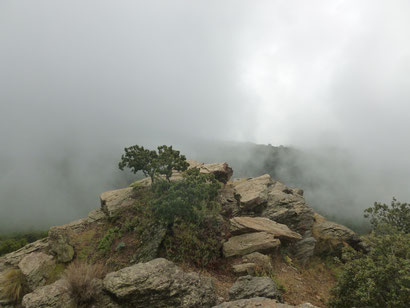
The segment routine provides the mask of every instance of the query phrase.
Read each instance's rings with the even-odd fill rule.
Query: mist
[[[119,170],[117,165],[124,147],[137,144],[152,148],[161,144],[172,144],[189,158],[207,162],[226,161],[234,167],[236,176],[256,176],[267,172],[265,167],[274,153],[278,153],[274,176],[288,185],[304,188],[307,201],[317,210],[339,221],[350,220],[361,221],[363,210],[376,201],[387,202],[394,196],[403,201],[409,201],[410,145],[407,135],[410,130],[410,19],[409,1],[256,1],[20,1],[2,0],[0,7],[0,231],[44,228],[82,217],[99,205],[98,195],[104,191],[127,186],[136,176]],[[283,145],[294,150],[277,150],[255,144]]]

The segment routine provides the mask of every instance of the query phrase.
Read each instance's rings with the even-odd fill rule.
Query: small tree
[[[158,147],[158,173],[164,175],[169,182],[172,175],[173,170],[180,171],[186,171],[189,166],[184,155],[180,155],[180,151],[175,150],[170,146],[163,145]]]
[[[180,152],[172,149],[172,146],[163,145],[158,147],[158,153],[154,150],[148,150],[141,146],[135,145],[124,149],[126,153],[122,155],[119,167],[122,171],[126,167],[130,168],[133,173],[140,171],[142,171],[145,176],[149,176],[153,184],[157,175],[164,175],[169,182],[173,170],[181,171],[185,171],[189,166],[184,155],[180,155]]]
[[[365,210],[365,217],[370,219],[372,230],[371,234],[366,237],[366,241],[371,250],[366,254],[349,249],[345,250],[343,258],[346,262],[344,269],[339,278],[337,285],[333,291],[334,296],[330,303],[330,307],[340,308],[349,307],[369,307],[382,308],[386,307],[405,308],[410,301],[410,235],[409,230],[410,220],[408,203],[400,203],[394,198],[390,206],[376,202],[373,207]]]

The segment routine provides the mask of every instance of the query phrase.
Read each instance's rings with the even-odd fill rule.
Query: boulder
[[[230,179],[233,173],[233,171],[231,167],[226,163],[214,163],[212,164],[204,164],[199,167],[201,173],[209,173],[214,174],[215,178],[219,181],[225,183],[227,183]]]
[[[275,283],[271,278],[267,277],[253,277],[249,275],[245,276],[239,277],[229,291],[229,299],[234,300],[245,299],[257,297],[263,297],[268,298],[275,299],[282,302],[282,296]]]
[[[255,233],[249,233],[241,235],[231,237],[228,241],[223,244],[223,253],[225,257],[230,257],[238,255],[245,255],[256,251],[263,252],[272,251],[280,245],[280,240],[275,238],[273,235],[265,232],[257,232]]]
[[[307,231],[312,229],[314,218],[314,212],[306,203],[303,197],[292,189],[279,182],[275,182],[270,188],[268,194],[268,200],[266,205],[260,214],[260,216],[268,218],[278,223],[285,224],[293,231],[295,231],[302,235]]]
[[[237,193],[232,184],[227,184],[219,190],[217,198],[217,202],[221,204],[221,214],[226,217],[230,217],[237,216],[239,215],[241,211],[240,206],[240,195]]]
[[[271,177],[267,174],[266,174],[259,177],[247,179],[240,179],[236,180],[232,183],[234,187],[236,192],[240,195],[240,205],[243,211],[246,212],[258,210],[263,206],[267,204],[268,198],[268,193],[269,189],[274,183]]]
[[[225,302],[219,305],[212,307],[215,308],[318,308],[308,303],[295,306],[286,304],[282,304],[273,299],[261,297],[254,297],[256,298],[246,299],[237,300],[235,301]]]
[[[232,234],[242,234],[252,232],[262,231],[273,235],[277,238],[279,238],[282,240],[299,240],[303,237],[299,234],[290,230],[286,225],[275,222],[267,218],[263,217],[243,217],[235,217],[230,220],[230,230]]]
[[[100,279],[95,278],[92,282],[95,292],[93,296],[93,301],[87,305],[87,308],[119,308],[121,307],[117,302],[116,304],[115,300],[106,293],[103,290],[103,281]]]
[[[74,255],[74,249],[71,243],[71,235],[70,228],[66,225],[61,226],[57,226],[50,228],[49,233],[49,244],[50,250],[56,257],[59,262],[65,263],[69,262],[73,259]]]
[[[361,250],[365,251],[366,249],[363,244],[361,238],[354,232],[350,229],[344,226],[327,220],[322,216],[316,213],[315,213],[314,217],[315,219],[312,231],[313,235],[317,242],[315,249],[315,253],[320,254],[326,254],[340,256],[342,252],[342,248],[348,245],[352,247],[357,250]]]
[[[304,236],[303,240],[296,242],[292,248],[292,250],[293,254],[298,261],[302,264],[306,264],[309,260],[314,254],[316,244],[316,240],[312,235],[310,231],[309,231],[304,234]]]
[[[53,257],[42,252],[34,252],[24,257],[19,263],[18,266],[25,278],[27,282],[29,289],[32,290],[36,289],[37,287],[45,285],[47,279],[51,273],[54,269],[56,265]]]
[[[108,191],[103,193],[100,195],[101,209],[107,216],[111,216],[117,211],[123,208],[130,206],[134,203],[133,194],[133,188],[131,187],[121,189]]]
[[[60,279],[54,283],[43,287],[38,288],[31,293],[27,294],[23,297],[22,304],[23,308],[76,308],[77,306],[75,302],[71,297],[67,289],[66,280]]]
[[[257,266],[255,263],[243,263],[241,264],[237,264],[232,266],[232,268],[233,272],[239,276],[248,275],[255,275],[255,271]]]
[[[258,252],[253,252],[253,253],[246,255],[242,257],[242,261],[246,263],[253,263],[257,265],[257,267],[258,267],[266,272],[271,272],[273,269],[271,262],[271,258],[268,256]]]
[[[103,282],[105,290],[114,296],[123,307],[147,307],[147,303],[152,307],[212,307],[216,302],[216,297],[214,288],[210,278],[201,277],[196,273],[187,273],[173,263],[165,259],[159,258],[146,263],[139,263],[112,273],[107,274]]]

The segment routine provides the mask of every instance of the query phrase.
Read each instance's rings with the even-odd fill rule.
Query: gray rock
[[[256,298],[246,299],[237,300],[235,301],[225,302],[212,308],[260,308],[262,307],[265,308],[318,308],[308,303],[296,306],[285,304],[278,303],[276,300],[267,298],[259,297],[254,297]]]
[[[250,211],[254,211],[256,207],[261,207],[267,204],[268,198],[268,193],[270,186],[272,186],[274,182],[271,177],[267,174],[266,174],[259,177],[247,179],[241,179],[233,181],[233,185],[236,191],[240,196],[240,206],[244,212]]]
[[[228,241],[223,244],[223,253],[225,257],[230,257],[238,255],[245,255],[256,251],[261,252],[265,252],[272,251],[280,245],[280,240],[275,238],[273,235],[265,232],[257,232],[255,233],[249,233],[232,237]]]
[[[232,300],[247,299],[257,297],[263,297],[268,298],[275,299],[282,302],[282,296],[275,283],[271,278],[267,277],[253,277],[249,275],[247,276],[239,277],[229,291],[229,299]]]
[[[230,220],[230,230],[232,234],[242,234],[246,233],[262,231],[273,235],[277,238],[279,238],[282,240],[299,240],[303,237],[299,234],[290,230],[286,225],[278,223],[267,218],[263,217],[243,217],[235,217]]]
[[[186,273],[173,263],[165,259],[159,258],[146,263],[140,263],[108,274],[103,281],[105,290],[114,296],[123,307],[147,307],[147,303],[152,307],[212,307],[216,302],[216,297],[214,288],[212,282],[209,278],[200,277],[197,273]]]
[[[54,269],[56,265],[54,258],[51,256],[41,252],[34,252],[24,257],[19,263],[18,266],[27,281],[28,286],[32,291],[38,287],[43,286],[46,282],[46,280]]]
[[[22,304],[24,308],[76,308],[77,306],[75,302],[71,297],[67,289],[67,286],[65,280],[61,279],[54,283],[37,289],[34,292],[27,294],[23,297]]]
[[[304,234],[304,236],[303,240],[296,242],[292,248],[292,250],[293,254],[298,261],[302,264],[306,264],[309,260],[314,254],[316,243],[316,239],[312,236],[310,231],[309,231]]]
[[[246,263],[253,263],[257,265],[258,267],[267,272],[269,272],[273,270],[271,262],[271,258],[269,256],[262,254],[258,252],[253,252],[253,253],[246,255],[242,257],[242,261]]]
[[[237,264],[232,266],[233,272],[239,276],[248,275],[255,275],[255,270],[257,266],[255,263],[244,263],[240,264]]]
[[[74,255],[74,249],[71,243],[71,236],[69,228],[65,225],[63,226],[58,226],[50,228],[49,233],[49,244],[50,250],[56,257],[59,262],[65,263],[69,262],[73,259]]]
[[[167,230],[166,226],[156,224],[152,224],[146,228],[141,236],[141,241],[138,247],[137,247],[135,255],[133,257],[133,263],[146,262],[150,261],[158,257],[160,246],[164,239],[166,234]]]
[[[315,249],[315,253],[320,254],[324,254],[335,255],[340,256],[344,247],[349,245],[355,249],[358,250],[366,251],[366,249],[362,242],[362,239],[354,232],[350,229],[344,226],[327,220],[322,216],[316,213],[315,214],[315,219],[312,231],[314,236],[317,241]]]
[[[17,267],[18,264],[24,257],[33,252],[41,252],[39,251],[45,252],[48,248],[49,247],[47,238],[33,242],[13,252],[7,254],[1,257],[0,258],[0,273],[8,269],[13,267]]]
[[[133,188],[131,187],[121,189],[108,191],[103,193],[100,195],[101,209],[107,216],[111,216],[120,209],[125,208],[130,206],[134,203],[134,199],[132,198],[133,194]]]

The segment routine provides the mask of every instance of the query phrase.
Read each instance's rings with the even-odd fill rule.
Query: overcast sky
[[[386,1],[220,1],[154,1],[109,1],[1,0],[0,5],[0,203],[4,215],[13,209],[6,204],[26,203],[34,192],[39,170],[36,165],[43,160],[51,161],[63,152],[93,159],[96,149],[123,147],[134,144],[182,143],[192,138],[230,140],[289,145],[304,148],[342,148],[352,152],[356,165],[364,166],[371,176],[381,176],[390,169],[390,178],[400,178],[396,186],[406,189],[410,165],[410,2],[406,0]],[[53,172],[42,168],[41,173]]]

